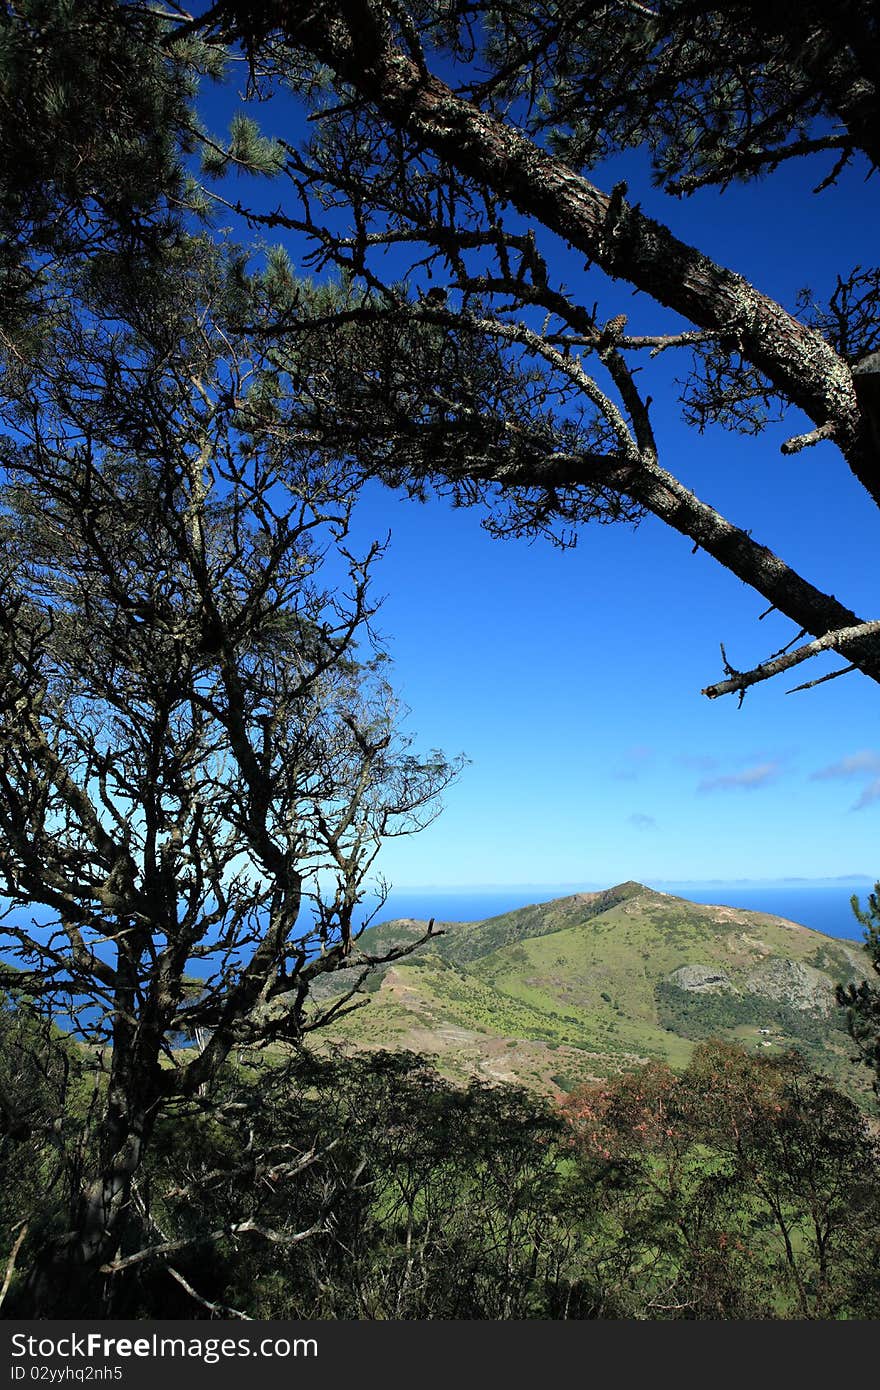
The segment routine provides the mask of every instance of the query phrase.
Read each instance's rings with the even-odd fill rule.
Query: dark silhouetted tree
[[[98,257],[57,280],[57,313],[40,339],[7,360],[3,404],[0,595],[0,894],[10,907],[0,926],[7,986],[51,1014],[73,1014],[107,1075],[95,1103],[89,1161],[72,1190],[68,1232],[39,1253],[30,1286],[36,1309],[56,1310],[73,1298],[94,1312],[97,1271],[113,1271],[134,1182],[159,1114],[204,1101],[230,1052],[300,1037],[346,1007],[370,962],[359,958],[357,910],[381,842],[424,825],[454,770],[439,753],[419,759],[398,730],[398,712],[371,629],[370,577],[381,546],[357,556],[346,542],[355,495],[350,476],[315,427],[323,386],[320,360],[261,341],[257,323],[290,292],[289,266],[277,254],[251,276],[237,257],[185,237],[160,266]],[[351,970],[352,988],[325,1007],[309,1004],[310,982],[338,969]],[[185,1034],[199,1038],[196,1050],[175,1046]]]

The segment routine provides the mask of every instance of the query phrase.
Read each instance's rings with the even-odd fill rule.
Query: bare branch
[[[795,693],[810,689],[846,674],[848,674],[856,670],[856,666],[852,664],[836,670],[823,676],[792,688],[785,693]]]
[[[115,1274],[146,1262],[164,1261],[166,1256],[196,1249],[245,1234],[254,1235],[278,1246],[292,1247],[325,1230],[325,1222],[319,1222],[304,1230],[290,1234],[262,1226],[251,1218],[192,1237],[169,1241],[142,1249],[131,1255],[100,1265],[100,1273]]]
[[[208,1300],[195,1289],[173,1265],[165,1264],[166,1271],[198,1304],[216,1316],[247,1321],[253,1320],[249,1315],[228,1305]]]
[[[737,671],[724,661],[730,678],[706,688],[701,692],[710,699],[733,693],[743,695],[750,686],[768,679],[823,652],[834,650],[844,654],[850,649],[870,639],[875,639],[880,633],[880,621],[871,621],[825,633],[823,636],[766,662],[747,672]],[[832,675],[844,674],[843,670]]]
[[[782,453],[788,455],[794,454],[806,448],[828,439],[833,439],[835,435],[835,429],[832,423],[828,422],[822,426],[812,431],[788,439],[780,447]]]

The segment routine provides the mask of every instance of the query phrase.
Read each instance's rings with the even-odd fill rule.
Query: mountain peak
[[[638,881],[634,880],[627,880],[604,891],[606,895],[621,898],[633,896],[637,893],[650,893],[654,891]]]
[[[862,1078],[850,1065],[851,1044],[841,1027],[834,986],[860,979],[865,968],[854,943],[838,940],[766,913],[699,903],[628,880],[608,888],[529,905],[482,921],[443,924],[444,933],[424,949],[398,961],[390,977],[377,972],[371,1005],[341,1022],[339,1032],[353,1043],[435,1050],[457,1077],[517,1081],[556,1093],[591,1077],[610,1075],[655,1057],[681,1067],[701,1040],[718,1036],[770,1057],[796,1047],[816,1067],[856,1094]],[[371,950],[412,942],[422,924],[404,921],[372,928]]]

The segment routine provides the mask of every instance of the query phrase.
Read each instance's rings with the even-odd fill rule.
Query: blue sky
[[[699,690],[721,676],[720,641],[736,666],[750,667],[794,637],[794,626],[774,614],[759,623],[766,602],[678,535],[650,517],[638,528],[585,529],[575,550],[560,552],[546,543],[491,539],[481,528],[479,512],[404,500],[376,485],[361,500],[357,527],[363,535],[392,533],[377,585],[387,596],[379,619],[418,746],[465,754],[471,762],[447,794],[444,814],[421,835],[388,844],[377,865],[394,886],[613,883],[627,878],[680,880],[880,875],[880,737],[877,687],[856,674],[800,694],[785,694],[788,687],[832,669],[834,658],[753,689],[740,710],[732,698],[709,703]],[[802,426],[796,414],[752,440],[713,429],[701,437],[681,422],[675,397],[660,387],[653,410],[664,466],[812,580],[867,618],[876,616],[876,511],[830,443],[785,459],[778,445]],[[624,168],[631,200],[792,308],[801,285],[830,294],[837,271],[872,264],[878,219],[878,182],[847,171],[838,189],[812,196],[824,165],[790,166],[760,184],[675,202],[652,190],[637,158],[627,158],[598,180],[607,188]],[[628,312],[630,333],[655,331],[659,313],[649,299],[618,285],[604,288],[603,312]],[[265,106],[257,112],[268,134],[283,133]]]
[[[381,866],[395,885],[430,884],[617,882],[623,879],[818,876],[876,872],[880,762],[874,730],[876,693],[868,682],[852,676],[803,694],[787,695],[781,681],[753,690],[740,710],[732,700],[709,703],[699,690],[720,673],[718,640],[746,663],[763,655],[760,599],[659,524],[649,520],[636,533],[607,529],[586,533],[573,553],[492,540],[479,532],[475,514],[400,503],[387,496],[370,500],[392,526],[392,543],[380,577],[387,596],[380,620],[395,661],[397,687],[413,711],[410,722],[422,740],[472,759],[458,783],[447,794],[444,816],[420,836],[389,846]],[[778,645],[789,636],[778,619]]]

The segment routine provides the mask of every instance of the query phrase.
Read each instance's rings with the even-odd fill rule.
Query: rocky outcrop
[[[675,970],[669,977],[670,982],[682,989],[697,993],[734,992],[734,985],[727,973],[722,968],[699,965],[684,965]]]
[[[827,975],[806,964],[773,956],[748,975],[745,982],[748,988],[756,994],[788,1005],[793,1008],[818,1013],[829,1013],[834,1003],[834,998]]]

